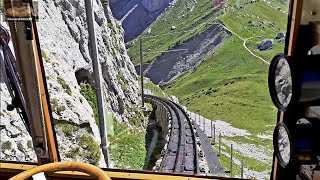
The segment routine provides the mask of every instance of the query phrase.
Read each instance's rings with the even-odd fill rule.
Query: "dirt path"
[[[269,65],[270,65],[270,63],[261,57],[258,56],[251,51],[246,45],[246,41],[252,38],[254,37],[252,37],[250,38],[244,39],[243,44],[243,46],[250,54],[259,59],[265,63]]]
[[[261,57],[253,53],[246,45],[247,40],[251,39],[254,37],[243,39],[245,38],[243,38],[231,30],[226,27],[227,26],[221,25],[222,27],[236,36],[240,39],[243,40],[243,47],[252,55],[260,60],[266,64],[270,65],[270,63]]]

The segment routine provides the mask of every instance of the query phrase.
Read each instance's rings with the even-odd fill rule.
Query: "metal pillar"
[[[216,138],[215,133],[216,135],[215,130],[215,123],[213,126],[213,135],[214,143],[215,145]]]
[[[143,55],[142,42],[142,38],[141,35],[139,39],[140,47],[140,69],[141,85],[141,92],[142,108],[143,110],[145,106],[144,105],[144,89],[143,74]]]
[[[205,117],[203,116],[202,115],[203,119],[202,117],[203,121],[203,130],[206,135],[206,133],[205,129],[206,131],[205,123]]]
[[[232,170],[233,166],[232,168],[233,162],[233,144],[231,144],[231,148],[230,161],[230,177],[233,177]]]
[[[89,35],[90,53],[92,61],[93,68],[95,81],[94,86],[95,84],[95,90],[97,98],[97,102],[99,117],[100,132],[101,140],[101,144],[100,146],[102,150],[107,167],[109,167],[109,154],[107,145],[108,145],[107,133],[106,122],[106,115],[104,107],[104,102],[103,97],[101,77],[102,77],[101,69],[100,64],[98,57],[98,53],[96,37],[94,24],[94,20],[93,1],[91,0],[85,0],[86,13],[88,30]]]
[[[221,133],[219,133],[219,157],[221,154]]]
[[[244,167],[243,166],[243,162],[241,160],[241,179],[243,179],[243,173]]]

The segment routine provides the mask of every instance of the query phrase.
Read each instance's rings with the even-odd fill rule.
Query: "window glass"
[[[1,42],[0,49],[0,138],[0,160],[10,161],[25,162],[37,162],[36,156],[33,148],[33,144],[32,139],[25,125],[26,124],[26,120],[24,115],[20,108],[18,108],[21,104],[17,102],[19,97],[18,92],[19,81],[15,81],[15,79],[20,79],[15,70],[15,60],[14,56],[9,56],[14,52],[12,42],[10,41],[9,30],[7,24],[1,22],[0,31]]]
[[[58,149],[61,161],[82,161],[102,167],[106,167],[104,155],[100,147],[100,142],[107,142],[109,154],[109,167],[118,169],[145,170],[234,177],[241,177],[243,168],[243,178],[269,179],[271,171],[273,150],[272,135],[276,120],[277,110],[272,103],[268,90],[268,70],[270,62],[274,55],[284,51],[288,9],[287,0],[135,0],[115,0],[93,1],[93,13],[96,49],[93,42],[89,42],[90,36],[84,1],[35,1],[34,6],[42,58],[44,67]],[[1,122],[0,126],[1,140],[1,159],[19,161],[37,161],[32,149],[31,139],[15,111],[8,112],[5,107],[12,100],[3,80],[1,82]],[[105,128],[99,118],[99,109],[104,111]],[[93,68],[93,61],[96,53],[100,68]],[[107,140],[101,137],[102,129],[106,129]],[[102,102],[97,103],[100,97],[95,94],[101,89]],[[95,73],[100,75],[100,82],[96,78]]]

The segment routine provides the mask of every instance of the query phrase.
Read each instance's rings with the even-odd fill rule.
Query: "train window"
[[[268,89],[268,71],[270,63],[275,54],[284,52],[286,37],[288,13],[288,1],[267,1],[243,0],[225,1],[221,0],[207,1],[180,1],[172,2],[159,16],[148,16],[148,22],[143,12],[151,13],[149,8],[156,8],[148,4],[126,5],[121,4],[116,1],[109,4],[116,18],[120,20],[125,31],[125,40],[129,55],[134,64],[139,75],[144,77],[143,81],[146,89],[151,90],[152,95],[163,96],[162,92],[157,92],[159,88],[166,93],[164,98],[176,97],[173,101],[182,105],[195,125],[207,135],[214,144],[213,148],[227,176],[241,177],[241,167],[244,167],[244,177],[255,177],[259,179],[268,179],[270,175],[273,151],[272,138],[277,110],[271,101]],[[217,170],[210,169],[211,162],[207,161],[209,168],[204,168],[203,172],[219,174]],[[152,167],[157,168],[159,161],[165,161],[166,155],[160,157]],[[125,13],[119,9],[123,6],[131,10],[129,14]],[[230,159],[232,155],[233,166],[230,166]],[[169,141],[167,148],[171,149]],[[219,146],[219,138],[221,138],[221,143]],[[209,153],[204,151],[205,156]],[[151,24],[148,23],[154,18]]]
[[[42,62],[38,65],[44,69],[44,78],[38,78],[38,84],[44,83],[46,92],[40,95],[47,97],[51,113],[49,119],[55,133],[52,143],[56,143],[60,161],[80,161],[103,167],[127,170],[144,170],[162,172],[262,179],[269,179],[271,170],[273,154],[272,135],[278,110],[273,105],[268,88],[268,72],[271,61],[275,54],[284,53],[287,32],[288,0],[137,0],[133,1],[115,0],[90,1],[34,1],[29,7],[33,13],[28,14],[35,22],[34,26],[27,23],[22,33],[36,32],[27,38],[35,40]],[[31,145],[37,139],[30,136],[19,116],[15,111],[9,112],[6,106],[13,104],[10,92],[19,98],[19,110],[23,109],[22,97],[28,102],[34,100],[21,94],[9,84],[5,83],[8,72],[1,63],[1,86],[0,133],[1,159],[17,161],[38,161]],[[11,15],[23,18],[24,9],[12,8]],[[1,22],[8,31],[12,21],[8,20]],[[9,47],[17,55],[19,45]],[[18,68],[12,75],[19,76],[18,72],[25,73]],[[45,100],[40,102],[42,108],[46,106]],[[3,9],[0,16],[7,17]],[[26,86],[23,81],[19,86]]]
[[[37,162],[36,155],[33,149],[33,143],[32,139],[29,134],[29,124],[25,109],[24,99],[21,93],[20,86],[21,82],[17,73],[16,60],[13,54],[12,49],[12,43],[10,40],[10,34],[8,30],[8,27],[1,24],[0,27],[0,68],[0,84],[1,88],[0,93],[1,100],[0,109],[0,138],[1,136],[0,147],[1,151],[0,155],[0,159],[9,161],[30,162]]]

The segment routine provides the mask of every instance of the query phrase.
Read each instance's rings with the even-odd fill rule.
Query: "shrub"
[[[27,146],[28,148],[32,148],[33,146],[32,141],[30,140],[27,141]]]
[[[144,116],[141,110],[140,111],[140,106],[138,105],[131,107],[128,109],[129,114],[131,112],[132,115],[129,117],[128,118],[129,124],[135,126],[141,126],[142,123],[144,119]]]
[[[61,129],[65,136],[70,137],[72,137],[73,134],[80,129],[78,126],[70,124],[64,123],[58,123],[57,126],[60,130]]]
[[[63,88],[64,90],[65,88],[66,93],[71,96],[72,94],[72,92],[70,86],[66,83],[64,79],[62,79],[59,75],[57,78],[58,82]]]
[[[99,161],[101,157],[100,148],[101,147],[97,144],[92,136],[84,134],[84,135],[81,136],[80,143],[79,142],[80,147],[81,147],[86,150],[83,155],[84,155],[84,158],[91,164],[97,164]]]
[[[17,145],[19,151],[23,152],[24,154],[25,150],[21,142],[20,141]]]
[[[117,79],[120,85],[121,85],[121,89],[125,92],[129,91],[128,90],[128,87],[127,82],[123,76],[124,75],[120,74],[117,76]]]
[[[80,86],[81,89],[80,92],[88,102],[91,107],[93,111],[95,120],[97,125],[99,126],[99,116],[98,112],[96,96],[95,91],[91,85],[87,83],[81,83]]]
[[[41,50],[41,53],[42,59],[46,61],[46,62],[50,62],[50,61],[45,51],[43,50]]]
[[[3,143],[2,144],[1,148],[4,150],[8,150],[12,149],[12,145],[10,141],[7,141]]]
[[[80,147],[74,147],[76,148],[72,148],[69,152],[64,155],[68,158],[76,159],[80,154]]]
[[[54,112],[55,112],[59,115],[61,115],[61,112],[65,110],[65,106],[64,105],[60,105],[56,99],[52,99],[51,101],[51,105]]]
[[[109,6],[109,0],[103,0],[103,7],[106,8]]]

